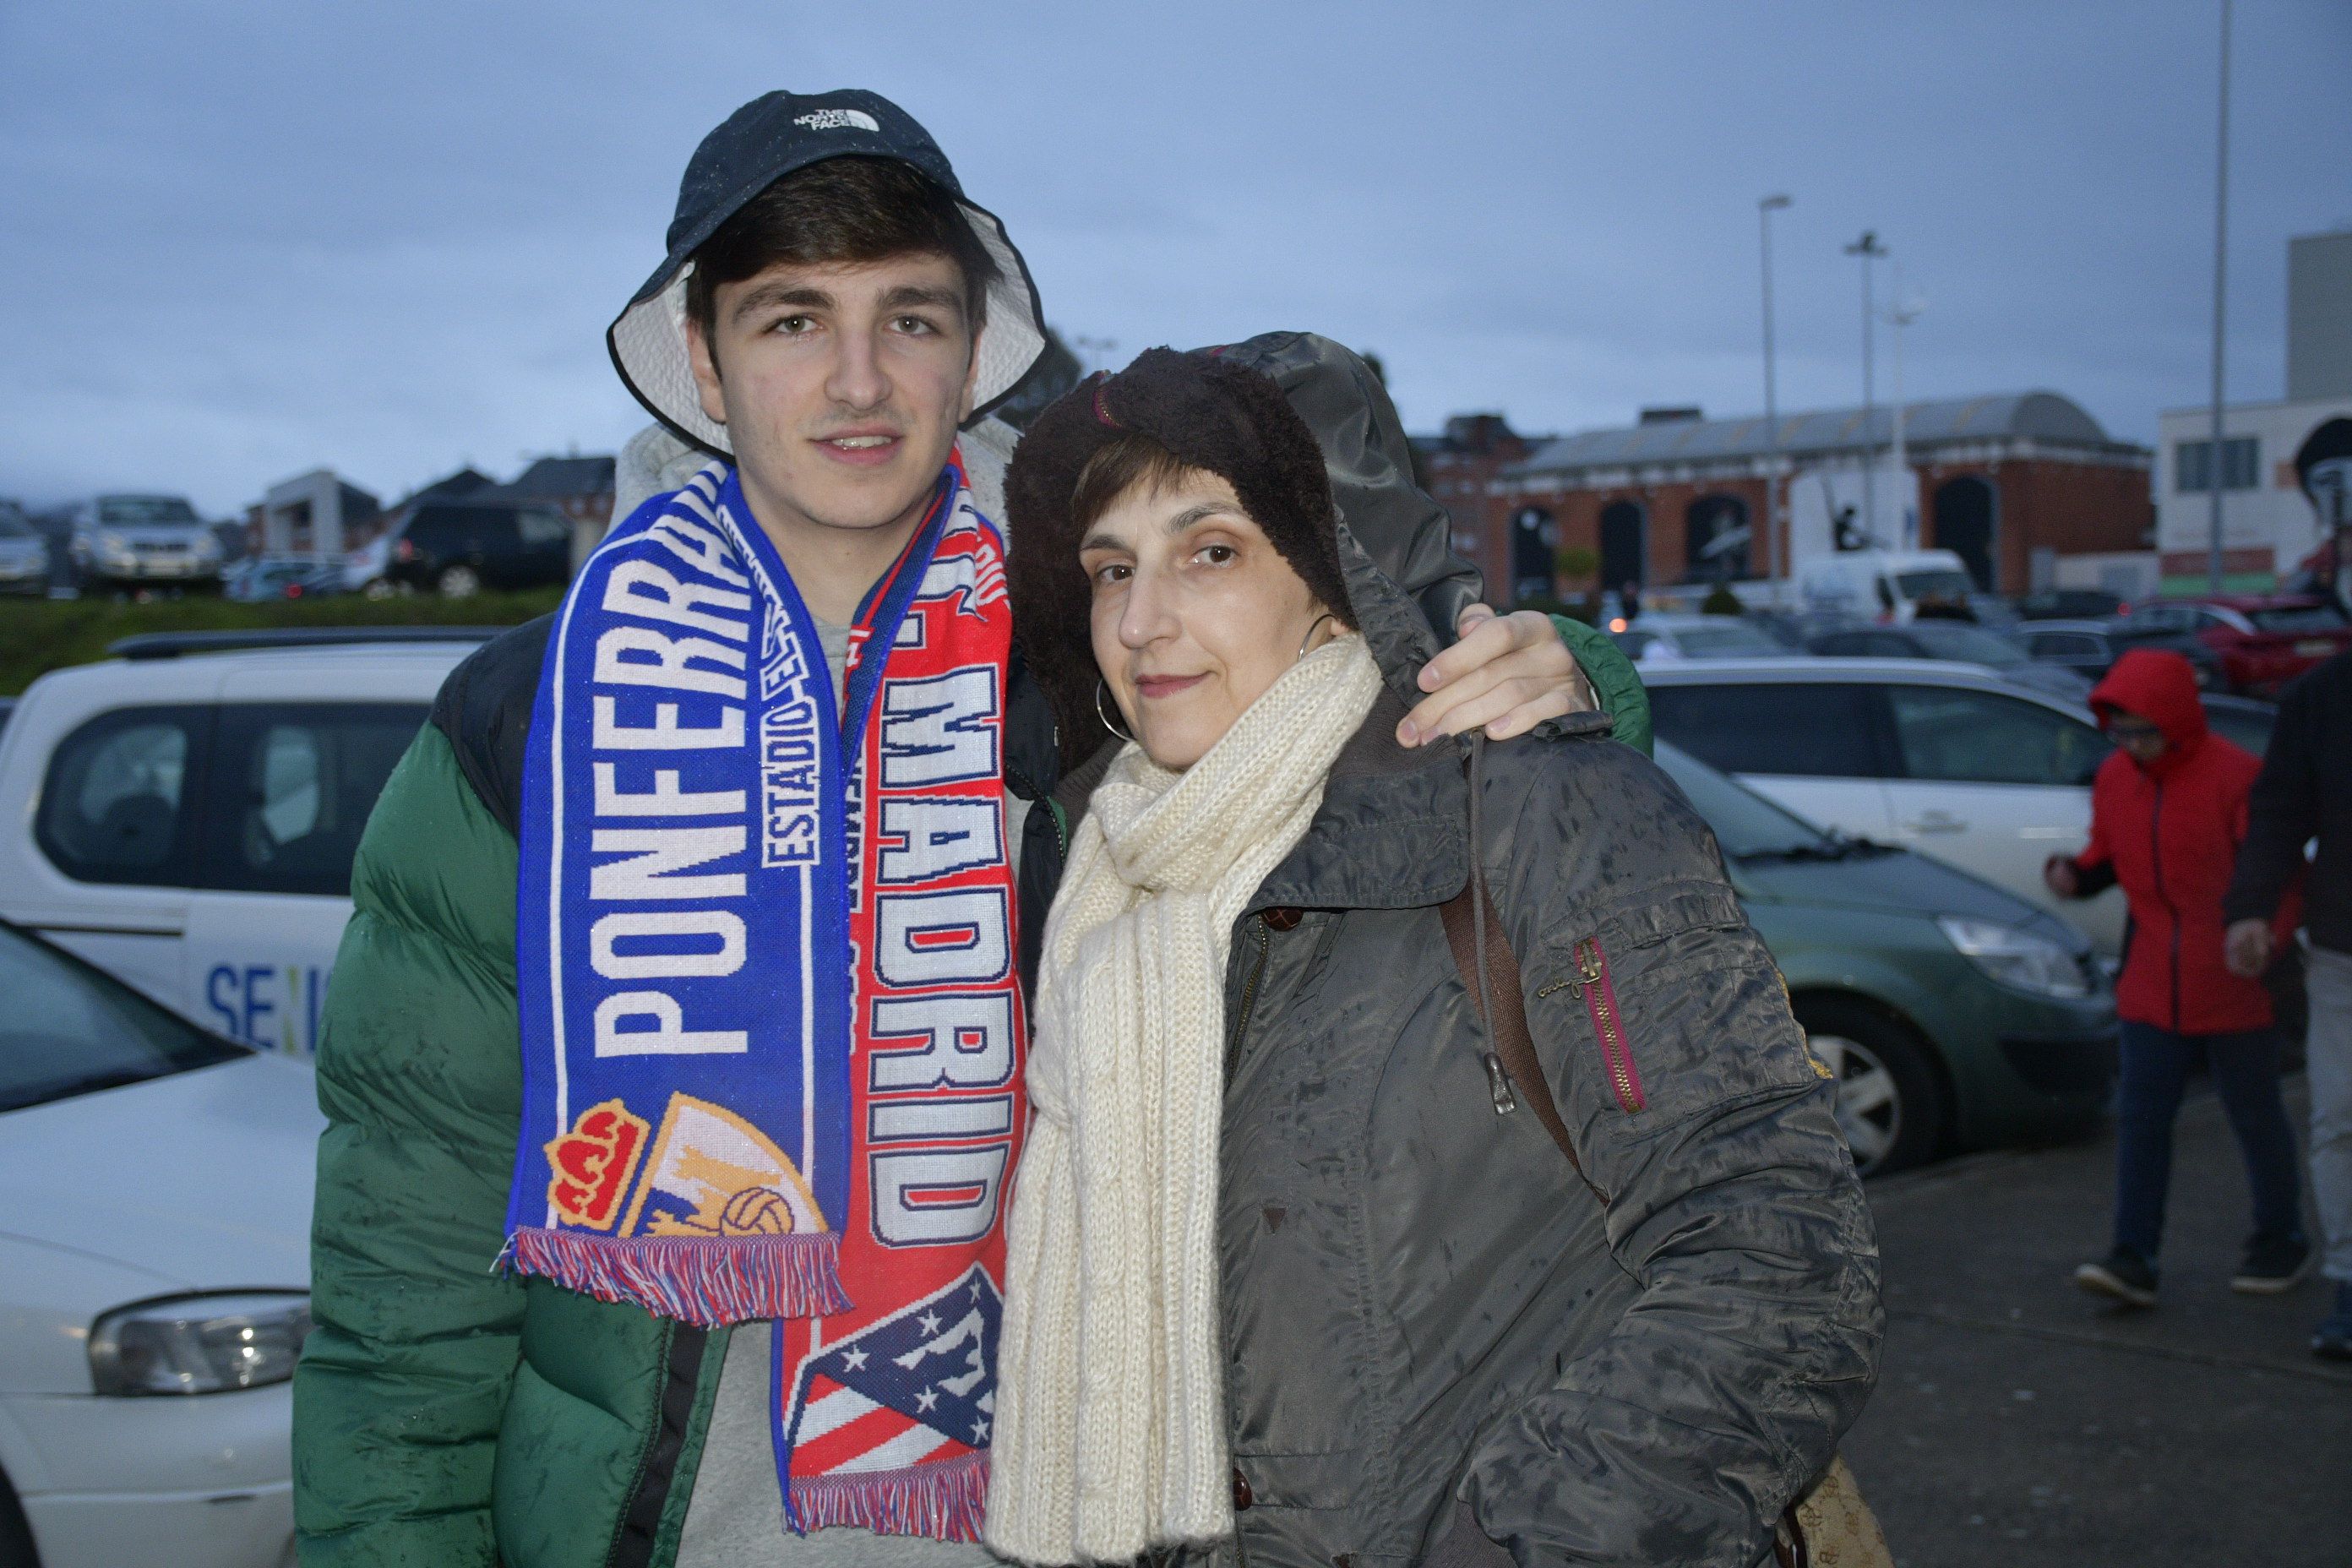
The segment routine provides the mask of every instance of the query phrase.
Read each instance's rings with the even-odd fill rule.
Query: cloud
[[[215,513],[321,462],[389,494],[468,460],[508,472],[530,450],[614,447],[642,420],[605,361],[603,327],[657,259],[679,169],[705,129],[765,88],[871,84],[912,108],[1026,249],[1055,323],[1132,351],[1302,325],[1382,353],[1410,422],[1496,407],[1531,429],[1618,423],[1644,404],[1695,402],[1730,414],[1761,403],[1756,197],[1779,188],[1798,198],[1775,228],[1783,405],[1844,404],[1859,396],[1859,279],[1840,247],[1866,226],[1885,237],[1927,309],[1906,340],[1907,389],[1917,397],[2050,386],[2082,400],[2120,437],[2152,439],[2155,410],[2203,396],[2210,257],[2212,16],[2202,1],[2106,8],[1811,6],[1202,4],[1177,9],[772,5],[467,6],[428,0],[394,10],[284,4],[16,7],[0,13],[1,308],[0,489],[46,498],[109,485],[185,490]],[[2352,218],[2333,172],[2352,165],[2352,123],[2333,64],[2352,56],[2352,15],[2315,0],[2239,11],[2230,384],[2242,397],[2278,394],[2284,238]]]

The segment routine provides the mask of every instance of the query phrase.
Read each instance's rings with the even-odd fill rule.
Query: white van
[[[314,1049],[328,975],[349,911],[348,876],[361,832],[387,776],[417,732],[446,675],[490,632],[463,628],[341,629],[147,637],[115,645],[121,658],[46,675],[26,689],[0,734],[0,795],[10,826],[0,836],[0,915],[57,942],[201,1025],[266,1049],[306,1057]]]
[[[1898,624],[1912,621],[1922,600],[1932,598],[1962,603],[1976,586],[1960,557],[1948,550],[1896,551],[1864,550],[1817,557],[1805,563],[1796,574],[1803,609]]]

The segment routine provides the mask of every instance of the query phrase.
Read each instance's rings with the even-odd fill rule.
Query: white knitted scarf
[[[1132,743],[1117,756],[1077,829],[1046,928],[1028,1079],[1034,1117],[1014,1187],[984,1540],[1000,1554],[1029,1563],[1123,1562],[1156,1543],[1218,1538],[1234,1528],[1224,1424],[1216,1217],[1225,1023],[1223,992],[1233,923],[1257,889],[1307,830],[1336,756],[1367,715],[1381,679],[1361,637],[1349,634],[1312,652],[1284,674],[1200,761],[1181,774],[1158,768]]]

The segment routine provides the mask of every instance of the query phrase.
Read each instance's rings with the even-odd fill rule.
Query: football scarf
[[[859,610],[842,701],[836,704],[814,622],[726,463],[712,463],[682,489],[646,503],[593,553],[557,615],[526,747],[517,957],[526,1100],[509,1218],[508,1268],[693,1324],[775,1322],[775,1445],[789,1522],[976,1540],[984,1497],[1003,1264],[1002,1202],[1026,1120],[1000,742],[1012,629],[1000,539],[950,467],[918,534]]]

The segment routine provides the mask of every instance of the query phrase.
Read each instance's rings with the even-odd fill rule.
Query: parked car
[[[2141,604],[2115,622],[2112,637],[2118,648],[2166,646],[2183,652],[2190,641],[2206,647],[2220,666],[2221,690],[2268,697],[2290,679],[2352,645],[2352,618],[2332,599],[2315,595],[2274,595],[2163,599]]]
[[[545,508],[429,501],[393,519],[382,536],[352,556],[343,574],[346,588],[373,594],[429,590],[449,597],[465,597],[487,589],[515,590],[563,584],[570,574],[572,526],[560,513]]]
[[[316,1143],[323,1124],[310,1072],[199,1028],[61,950],[0,922],[0,1158],[9,1218],[0,1232],[0,1562],[20,1568],[264,1568],[292,1563],[289,1375],[310,1323],[308,1236]]]
[[[2117,616],[2128,608],[2122,596],[2103,589],[2084,588],[2051,588],[2029,593],[2013,601],[2018,615],[2024,620],[2095,620]]]
[[[2110,621],[2048,619],[2023,623],[2011,634],[2011,640],[2034,662],[2068,669],[2095,685],[2128,645],[2118,643]],[[2138,646],[2162,646],[2189,660],[2200,690],[2211,692],[2226,684],[2219,655],[2194,637],[2185,634],[2176,639]]]
[[[1815,557],[1796,574],[1800,608],[1876,619],[1887,624],[1909,623],[1923,603],[1961,605],[1977,588],[1959,555],[1947,549],[1908,551],[1859,550]]]
[[[2075,853],[2088,841],[2090,781],[2112,747],[2084,706],[2004,682],[1989,671],[1950,662],[1799,658],[1667,666],[1643,669],[1657,734],[1798,815],[1846,834],[1912,847],[1971,873],[2083,927],[2104,959],[2120,958],[2126,909],[2117,889],[2081,901],[2054,900],[2042,881],[2042,863],[2053,852]],[[2265,749],[2273,709],[2268,703],[2208,694],[2205,707],[2212,730],[2259,755]]]
[[[2042,865],[2050,853],[2077,851],[2087,840],[2090,780],[2111,747],[2082,704],[2004,679],[1990,669],[1954,662],[1852,658],[1689,663],[1644,669],[1657,734],[1806,818],[1852,835],[1911,847],[1956,866],[2084,927],[2103,956],[2119,955],[2125,911],[2118,889],[2062,905],[2042,884]]]
[[[2094,1123],[2104,1105],[2116,1055],[2113,991],[2082,932],[1982,879],[1905,850],[1823,830],[1669,743],[1658,744],[1656,758],[1716,833],[1733,887],[1779,967],[1812,1054],[1838,1079],[1838,1119],[1863,1174],[1895,1171],[1937,1154],[2063,1135]]]
[[[2207,692],[2202,695],[2201,701],[2210,730],[2259,758],[2265,756],[2276,717],[2277,704],[2264,700]]]
[[[305,1056],[313,1049],[329,973],[350,909],[347,880],[359,836],[389,773],[415,736],[444,677],[486,632],[463,628],[321,628],[289,632],[149,637],[117,646],[133,656],[58,671],[32,683],[0,737],[0,798],[23,804],[0,838],[0,915],[47,937],[205,1027],[263,1048]]]
[[[2017,644],[1997,633],[1964,623],[1918,618],[1904,626],[1847,627],[1821,633],[1809,641],[1809,650],[1818,656],[1948,660],[1986,666],[2011,682],[2078,700],[2089,690],[2091,681],[2072,671],[2034,661]]]
[[[127,593],[165,589],[215,590],[219,584],[223,553],[218,539],[184,498],[171,495],[109,494],[79,502],[71,510],[69,554],[78,580],[86,586]]]
[[[265,557],[240,563],[225,574],[224,596],[237,602],[266,602],[342,593],[345,574],[341,563],[323,563],[307,558]]]
[[[1780,642],[1762,630],[1746,624],[1744,616],[1644,612],[1620,630],[1612,629],[1610,635],[1625,655],[1638,662],[1659,662],[1681,659],[1770,656],[1784,651]]]
[[[47,541],[14,502],[0,501],[0,594],[43,595],[48,591],[52,560]]]

